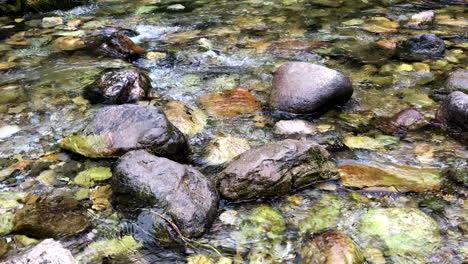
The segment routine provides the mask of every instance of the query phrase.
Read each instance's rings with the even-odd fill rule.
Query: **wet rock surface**
[[[120,158],[114,170],[115,175],[114,183],[117,192],[131,192],[139,199],[156,208],[160,213],[167,214],[176,224],[180,228],[184,235],[192,237],[202,235],[210,225],[216,215],[218,203],[218,196],[213,184],[203,175],[193,168],[172,161],[167,159],[154,156],[142,150],[129,152]]]
[[[226,168],[221,173],[219,177],[219,190],[222,196],[229,200],[245,200],[268,197],[286,194],[293,189],[301,187],[308,184],[333,178],[335,178],[336,174],[334,164],[328,160],[329,156],[326,150],[312,142],[292,140],[286,140],[248,151],[239,156],[236,160],[228,164]]]
[[[61,147],[68,150],[73,151],[85,156],[94,157],[119,156],[131,150],[140,149],[147,149],[157,155],[177,157],[184,157],[188,148],[186,140],[182,133],[168,121],[162,110],[157,107],[151,106],[129,105],[122,105],[118,106],[110,106],[101,108],[94,116],[89,124],[81,136],[71,136],[62,140]]]
[[[318,65],[300,62],[290,62],[281,66],[275,74],[273,89],[270,98],[270,106],[275,110],[303,114],[301,113],[311,114],[332,106],[346,103],[351,97],[353,93],[353,88],[349,79],[337,71]]]
[[[143,48],[136,44],[126,35],[122,32],[118,31],[109,37],[100,45],[96,51],[97,52],[104,55],[115,58],[127,60],[134,60],[139,58],[143,56],[145,51]]]
[[[401,41],[397,43],[396,52],[397,56],[402,60],[411,61],[422,61],[428,59],[438,59],[443,57],[445,50],[445,44],[443,40],[433,34],[422,34],[406,40]]]
[[[142,99],[146,98],[152,89],[151,80],[147,74],[141,71],[133,69],[123,69],[125,70],[110,71],[104,74],[95,82],[86,88],[85,87],[84,97],[93,103],[116,104],[120,104],[135,103]]]
[[[448,125],[458,127],[467,131],[468,127],[468,95],[462,92],[458,91],[450,93],[448,96],[443,102],[438,110],[437,115],[438,119]]]
[[[302,263],[305,264],[325,263],[344,264],[359,264],[364,262],[363,256],[359,248],[351,238],[339,232],[326,232],[313,239],[312,241],[306,243],[306,244],[302,251]]]
[[[446,81],[446,86],[451,90],[458,90],[463,92],[467,92],[468,90],[468,69],[459,69],[455,71],[450,73]]]
[[[387,134],[394,135],[405,135],[408,131],[412,131],[426,126],[428,122],[422,113],[415,109],[406,109],[400,112],[393,117],[389,119],[384,119],[379,122],[378,126],[381,130]]]
[[[2,263],[9,264],[78,264],[69,250],[63,247],[61,243],[52,239],[47,239],[35,246],[24,251],[19,255],[15,257],[8,258]]]

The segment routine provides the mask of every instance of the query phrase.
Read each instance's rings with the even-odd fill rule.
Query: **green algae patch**
[[[110,168],[108,167],[94,167],[92,168],[91,168],[81,172],[74,178],[73,183],[84,187],[93,187],[96,183],[98,181],[103,181],[111,178],[112,177],[112,173]]]
[[[312,208],[307,210],[307,214],[308,216],[299,222],[299,230],[303,233],[309,232],[314,233],[322,230],[329,229],[337,227],[341,213],[342,208],[343,204],[342,200],[338,197],[330,194],[326,194],[316,203],[314,204]]]
[[[84,136],[80,135],[72,135],[63,139],[60,143],[61,148],[72,152],[77,153],[86,157],[95,158],[100,158],[104,157],[113,156],[114,152],[111,147],[112,145],[110,139],[105,136],[97,135]]]
[[[381,250],[386,250],[386,255],[390,255],[392,259],[396,260],[400,258],[409,257],[414,258],[415,263],[426,263],[423,259],[436,250],[440,244],[441,240],[438,223],[434,219],[417,209],[407,208],[380,208],[376,209],[371,209],[361,218],[359,230],[361,238],[373,247],[379,246]]]
[[[7,209],[14,208],[20,205],[23,201],[26,195],[24,193],[16,192],[0,192],[0,209]]]
[[[13,231],[15,224],[14,225],[15,219],[15,214],[12,212],[6,212],[0,214],[0,236],[4,236],[7,235]]]
[[[256,238],[260,237],[264,235],[278,236],[283,234],[286,228],[284,219],[281,213],[277,210],[271,207],[266,205],[262,205],[262,206],[255,208],[252,212],[241,224],[241,230],[245,237],[250,238]]]
[[[79,263],[87,263],[95,261],[98,262],[104,258],[110,258],[126,256],[136,251],[142,247],[132,236],[128,235],[121,238],[99,241],[91,243],[85,250],[76,257]]]
[[[441,188],[442,178],[438,172],[430,169],[423,169],[405,166],[396,165],[392,165],[385,168],[354,164],[338,165],[338,169],[343,185],[349,187],[365,188],[366,187],[392,187],[401,192],[422,192],[434,190],[438,190]]]

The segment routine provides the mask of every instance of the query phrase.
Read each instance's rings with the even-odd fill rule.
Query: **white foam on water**
[[[181,28],[177,27],[165,27],[161,26],[145,25],[138,25],[135,30],[139,33],[138,34],[137,36],[131,38],[135,43],[139,43],[143,41],[144,40],[159,39],[164,38],[164,35],[177,31]]]

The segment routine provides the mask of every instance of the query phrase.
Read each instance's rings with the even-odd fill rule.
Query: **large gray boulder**
[[[115,105],[102,108],[95,114],[90,123],[82,134],[70,136],[62,140],[61,147],[88,157],[111,157],[119,156],[131,150],[145,149],[159,156],[168,156],[178,158],[183,158],[188,150],[188,146],[185,136],[171,123],[170,123],[161,109],[155,106],[131,105]]]
[[[220,173],[218,181],[218,187],[222,196],[228,200],[234,201],[261,198],[284,195],[294,189],[313,183],[329,179],[333,179],[337,177],[335,165],[329,160],[329,154],[325,149],[313,142],[288,139],[245,152],[232,162]]]
[[[451,90],[458,90],[466,92],[468,91],[468,69],[459,69],[451,73],[447,79],[446,84],[447,88]]]
[[[346,103],[351,97],[353,93],[353,88],[349,79],[342,74],[334,70],[319,65],[301,62],[290,62],[281,66],[277,71],[274,78],[273,87],[270,99],[270,104],[273,109],[286,112],[301,114],[313,114],[334,106]]]
[[[52,239],[46,239],[39,244],[22,252],[19,254],[5,260],[2,264],[79,264],[74,258],[70,251],[62,246],[61,243]]]
[[[114,169],[114,190],[119,193],[132,193],[134,198],[146,205],[151,205],[160,212],[170,217],[174,223],[178,226],[185,236],[194,237],[201,235],[211,224],[216,215],[218,202],[218,196],[213,184],[207,178],[194,168],[163,158],[154,156],[143,150],[129,152],[121,157],[118,161]]]
[[[468,95],[460,91],[456,91],[451,93],[445,100],[440,107],[437,113],[437,118],[441,121],[450,126],[458,127],[465,131],[468,130]]]

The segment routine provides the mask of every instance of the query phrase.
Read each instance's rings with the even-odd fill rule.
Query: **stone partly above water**
[[[200,101],[210,115],[221,118],[232,118],[242,114],[254,113],[261,110],[261,105],[259,100],[248,91],[241,88],[224,91],[220,93],[214,92],[208,94],[200,98]]]
[[[439,190],[441,187],[442,179],[439,173],[433,170],[416,168],[397,165],[390,165],[383,167],[374,167],[365,165],[353,164],[338,165],[338,169],[343,185],[347,187],[353,187],[362,188],[375,187],[402,192],[421,192]]]
[[[468,92],[468,69],[459,69],[449,74],[449,76],[446,81],[446,85],[448,89],[453,90],[459,90],[464,92]]]
[[[207,164],[212,165],[219,165],[229,161],[246,151],[250,150],[250,146],[247,140],[243,138],[229,136],[227,137],[218,137],[212,140],[208,145],[205,152],[206,154],[204,159]]]
[[[174,162],[165,158],[156,157],[143,150],[139,150],[130,152],[121,157],[114,169],[114,190],[118,193],[133,193],[135,198],[155,208],[158,212],[162,212],[172,219],[180,229],[184,235],[191,237],[199,236],[204,233],[211,224],[216,215],[218,203],[218,196],[214,187],[208,179],[194,168]]]
[[[348,236],[340,232],[326,232],[315,238],[309,242],[304,242],[305,244],[303,247],[301,255],[302,259],[300,263],[304,264],[362,264],[364,261],[364,257],[356,243]]]
[[[187,141],[182,133],[168,121],[166,117],[160,108],[153,106],[129,105],[120,105],[118,106],[110,106],[102,108],[97,112],[85,130],[81,135],[74,135],[64,138],[61,142],[61,147],[85,156],[94,158],[105,157],[119,156],[131,150],[140,149],[146,149],[157,155],[168,156],[180,158],[184,157],[188,149]]]
[[[275,110],[286,112],[302,114],[311,114],[325,110],[333,106],[346,103],[351,97],[353,93],[353,88],[349,79],[342,74],[334,70],[319,65],[301,62],[290,62],[281,66],[275,74],[272,92],[270,98],[270,106]]]
[[[184,135],[188,136],[192,136],[196,134],[202,130],[206,126],[207,122],[207,116],[202,110],[195,108],[190,107],[179,101],[169,101],[164,107],[164,111],[166,115],[170,122],[180,130]]]
[[[223,170],[219,176],[219,180],[218,185],[220,192],[224,198],[235,201],[278,196],[286,194],[292,190],[312,183],[334,178],[336,177],[336,172],[335,165],[329,159],[329,153],[322,147],[312,142],[307,141],[289,140],[285,140],[248,151],[242,154],[235,160],[228,164],[227,168]]]
[[[424,115],[414,108],[409,108],[411,109],[406,109],[400,112],[391,118],[382,118],[377,125],[379,129],[388,134],[395,135],[404,135],[409,131],[418,129],[423,127],[428,124],[427,120],[425,119]]]
[[[102,43],[96,51],[100,53],[110,57],[132,61],[141,57],[144,55],[145,51],[144,49],[136,44],[122,32],[116,32],[109,37],[104,43]]]
[[[370,246],[384,251],[385,255],[389,255],[395,263],[416,263],[418,264],[427,263],[425,258],[440,246],[441,240],[439,226],[435,220],[418,209],[408,208],[378,208],[376,209],[371,209],[361,218],[360,223],[359,232],[361,240]]]
[[[397,56],[402,60],[407,61],[422,61],[428,59],[438,59],[443,57],[445,50],[445,44],[443,40],[433,34],[422,34],[406,40],[403,40],[397,43],[396,52]]]
[[[27,199],[24,207],[16,212],[15,223],[15,233],[22,234],[35,238],[56,238],[73,236],[87,229],[90,225],[90,220],[86,213],[86,209],[80,206],[76,200],[53,200],[45,197],[31,196],[27,198]]]
[[[141,71],[134,69],[124,69],[122,70],[114,70],[104,73],[100,78],[90,85],[85,88],[84,97],[92,103],[118,104],[135,103],[142,99],[146,98],[152,89],[151,80],[147,74]]]
[[[448,125],[458,127],[465,130],[468,130],[468,94],[458,91],[451,93],[445,100],[440,107],[437,113],[437,118],[441,121]]]
[[[68,249],[64,248],[60,242],[50,239],[46,239],[39,244],[31,248],[29,248],[19,254],[5,260],[2,264],[79,264],[74,258],[72,254]]]

